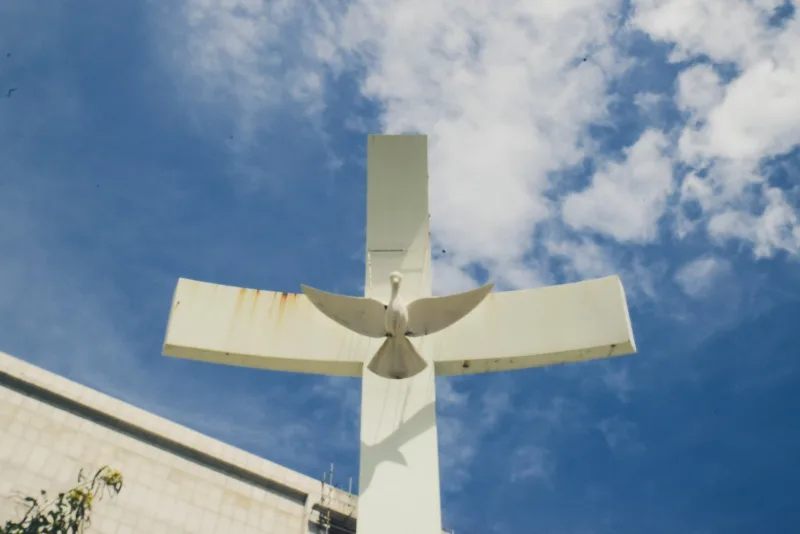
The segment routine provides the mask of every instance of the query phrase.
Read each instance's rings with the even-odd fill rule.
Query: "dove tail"
[[[418,352],[414,346],[404,335],[400,337],[387,337],[369,364],[368,369],[374,373],[385,378],[394,379],[402,379],[414,376],[426,368],[427,363]]]

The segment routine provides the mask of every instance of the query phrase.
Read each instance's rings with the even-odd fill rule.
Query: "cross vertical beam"
[[[435,376],[430,354],[421,353],[431,364],[421,373],[406,380],[389,380],[379,377],[363,366],[359,500],[357,534],[440,534],[442,530],[435,400]],[[400,294],[406,302],[431,294],[431,275],[428,196],[427,137],[423,135],[370,135],[368,139],[367,172],[367,197],[366,296],[387,302],[390,290],[388,283],[390,271],[400,271],[405,275]]]

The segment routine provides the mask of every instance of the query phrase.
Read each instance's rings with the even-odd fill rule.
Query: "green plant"
[[[42,490],[39,498],[21,495],[20,500],[28,509],[20,521],[7,521],[0,529],[0,534],[81,534],[90,523],[90,516],[95,498],[102,499],[104,492],[114,496],[122,490],[123,478],[120,472],[104,466],[90,479],[85,477],[82,470],[78,473],[78,485],[66,492],[58,493],[57,497],[49,500],[46,491]]]

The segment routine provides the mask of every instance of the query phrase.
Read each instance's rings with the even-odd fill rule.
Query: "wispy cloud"
[[[608,446],[612,451],[628,453],[639,453],[645,451],[645,446],[636,438],[637,427],[633,422],[625,420],[618,416],[604,419],[595,426],[602,434]]]
[[[529,445],[521,447],[514,451],[512,463],[511,476],[511,481],[514,482],[530,479],[536,479],[546,483],[552,475],[555,469],[555,465],[550,451],[541,447]]]
[[[481,387],[466,389],[464,381],[454,378],[437,378],[437,384],[439,439],[439,446],[442,453],[440,459],[442,472],[443,488],[447,493],[454,494],[460,492],[470,480],[473,463],[480,453],[481,443],[488,434],[495,430],[502,419],[512,408],[509,391],[498,391],[492,385],[497,385],[497,380],[491,380]],[[474,395],[479,391],[484,391],[479,395]]]
[[[692,297],[702,297],[714,284],[720,282],[719,278],[727,272],[730,268],[729,264],[726,260],[713,256],[704,256],[693,260],[682,266],[675,275],[676,282],[686,294]]]
[[[606,387],[617,396],[620,401],[627,402],[630,394],[633,390],[634,386],[629,376],[628,367],[617,366],[609,367],[602,376],[602,380]]]

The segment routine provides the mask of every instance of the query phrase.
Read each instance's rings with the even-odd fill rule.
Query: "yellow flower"
[[[93,494],[84,488],[75,488],[68,493],[67,496],[70,500],[79,502],[82,501],[84,502],[87,509],[91,509],[93,498]]]
[[[102,477],[105,483],[110,486],[116,486],[122,483],[122,475],[119,471],[115,470],[110,470],[110,472]]]

